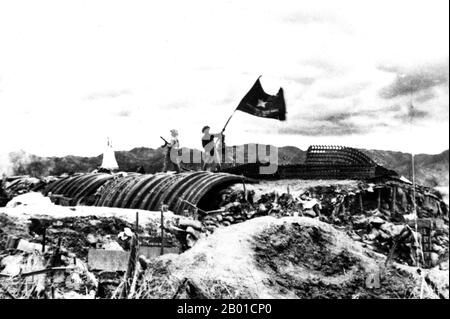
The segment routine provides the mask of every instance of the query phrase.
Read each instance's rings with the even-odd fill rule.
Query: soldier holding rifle
[[[169,142],[162,137],[161,138],[166,143],[161,147],[165,148],[165,154],[163,166],[163,172],[167,172],[168,168],[172,165],[174,166],[176,172],[180,174],[181,170],[179,162],[179,158],[178,154],[179,150],[178,131],[176,129],[172,129],[171,131],[170,129],[171,134],[171,138],[170,142]]]

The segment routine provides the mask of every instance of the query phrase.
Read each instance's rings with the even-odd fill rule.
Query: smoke
[[[0,154],[0,176],[3,176],[4,173],[8,176],[26,174],[28,165],[33,161],[30,155],[24,151],[20,150],[15,152],[7,153]]]
[[[3,176],[4,174],[8,175],[12,175],[12,169],[11,164],[9,160],[8,154],[0,154],[0,176]]]

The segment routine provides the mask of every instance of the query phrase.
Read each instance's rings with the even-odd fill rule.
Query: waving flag
[[[286,120],[286,107],[283,90],[281,87],[276,95],[272,95],[268,94],[264,91],[260,82],[259,77],[254,85],[244,97],[239,104],[236,110],[239,110],[250,114],[256,116],[260,117],[276,119],[282,121]]]

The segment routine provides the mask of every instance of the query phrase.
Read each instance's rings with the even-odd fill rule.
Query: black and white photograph
[[[357,299],[449,299],[449,1],[445,0],[178,0],[156,1],[132,0],[0,0],[0,302],[13,299],[94,299],[93,304],[105,299],[173,300],[166,308],[167,314],[209,317],[253,315],[266,318],[292,299],[339,299],[357,303]]]

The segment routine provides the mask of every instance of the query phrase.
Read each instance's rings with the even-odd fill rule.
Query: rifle
[[[164,141],[164,145],[160,146],[163,148],[165,147],[170,143],[168,141],[161,136],[159,137]]]

